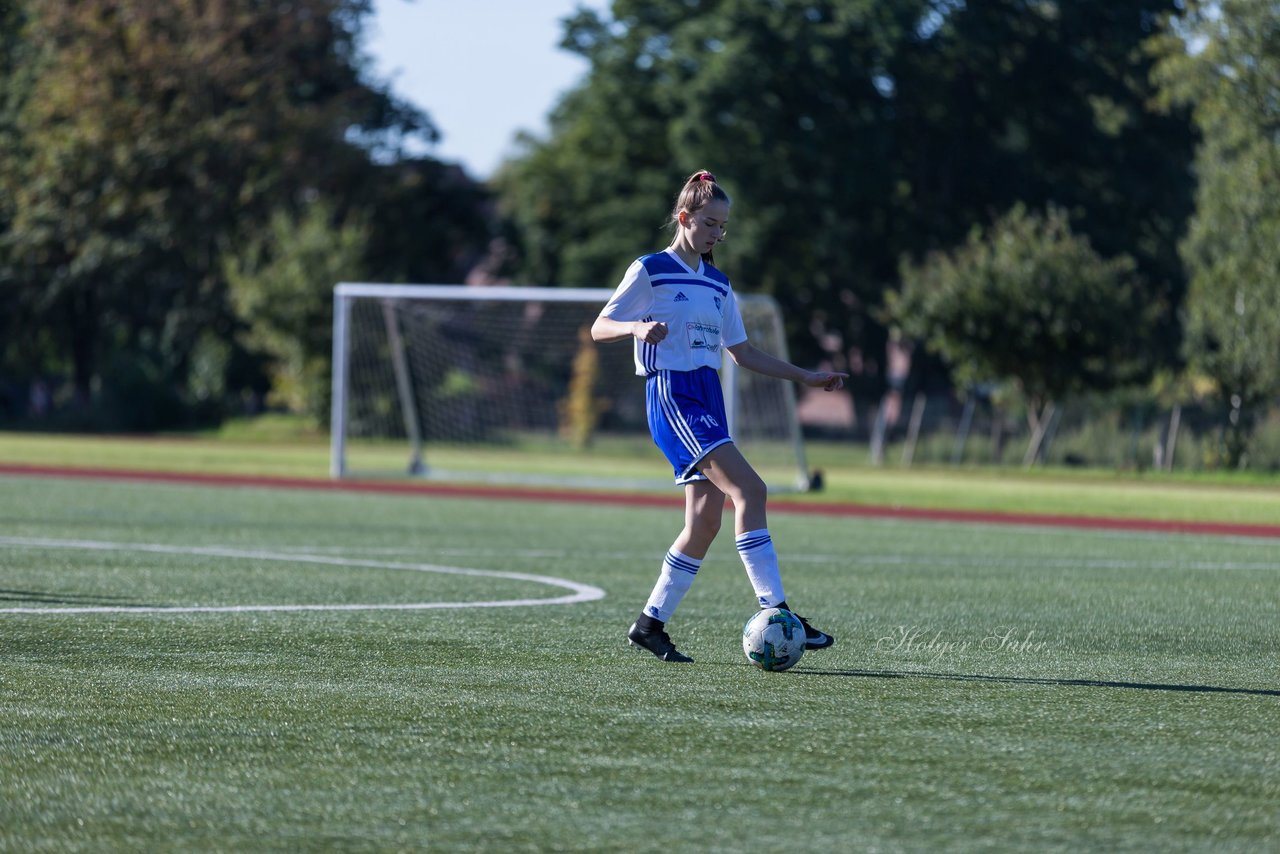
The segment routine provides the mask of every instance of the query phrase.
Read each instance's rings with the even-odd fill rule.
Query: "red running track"
[[[289,477],[173,472],[127,469],[0,464],[0,475],[162,483],[234,487],[274,488],[355,493],[372,493],[524,501],[681,508],[683,498],[677,495],[656,495],[541,488],[512,488],[491,486],[430,483],[410,481],[328,480]],[[834,516],[1128,531],[1280,538],[1280,525],[1242,523],[1178,521],[1129,518],[864,505],[852,503],[774,501],[769,512]]]

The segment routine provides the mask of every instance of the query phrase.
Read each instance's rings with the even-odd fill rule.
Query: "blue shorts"
[[[729,433],[719,375],[713,368],[701,367],[691,371],[660,370],[647,376],[646,401],[649,426],[655,443],[673,465],[676,484],[683,484],[707,479],[695,466],[714,448],[732,441]]]

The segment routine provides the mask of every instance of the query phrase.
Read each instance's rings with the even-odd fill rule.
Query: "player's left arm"
[[[806,386],[832,391],[842,388],[844,380],[850,375],[846,373],[827,371],[809,371],[757,349],[746,340],[737,344],[726,347],[735,363],[740,367],[765,375],[796,382]]]

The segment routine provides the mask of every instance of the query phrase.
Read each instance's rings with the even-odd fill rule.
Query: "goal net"
[[[644,379],[635,375],[631,345],[594,343],[589,328],[613,291],[605,289],[343,283],[335,287],[331,432],[331,475],[336,478],[405,474],[434,479],[641,488],[672,485],[668,464],[649,438],[644,409]],[[793,384],[737,369],[726,353],[721,373],[731,436],[773,490],[792,491],[809,488]],[[738,296],[749,339],[761,349],[787,359],[778,308],[768,296]]]

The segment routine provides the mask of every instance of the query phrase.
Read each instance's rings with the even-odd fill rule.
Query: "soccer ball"
[[[762,609],[751,617],[744,626],[742,641],[745,654],[752,663],[763,670],[775,672],[787,670],[800,660],[805,650],[806,637],[804,627],[798,618],[789,611],[777,608]]]

